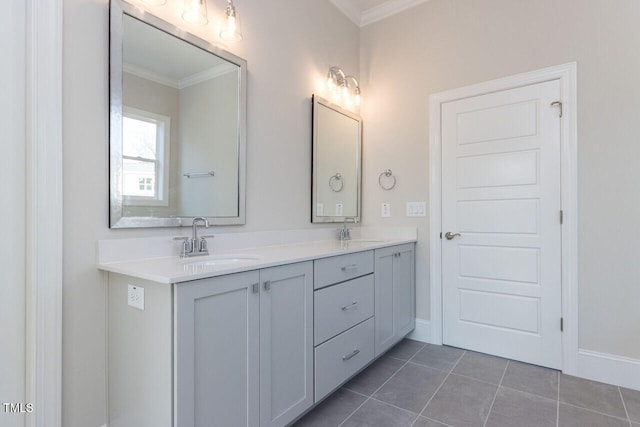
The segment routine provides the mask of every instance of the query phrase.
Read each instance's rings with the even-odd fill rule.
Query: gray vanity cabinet
[[[312,262],[304,262],[201,280],[175,285],[176,426],[244,426],[253,427],[284,426],[313,405],[313,273]]]
[[[174,384],[175,426],[211,427],[216,426],[258,426],[259,420],[260,292],[254,292],[254,284],[259,284],[259,271],[252,271],[188,282],[175,285],[174,337],[175,367]]]
[[[314,404],[313,389],[313,262],[291,264],[260,270],[260,427],[280,427],[289,423]]]
[[[376,358],[400,340],[414,328],[415,314],[415,259],[414,244],[406,244],[375,250],[375,351]]]
[[[410,332],[414,326],[414,243],[350,253],[168,285],[113,272],[109,273],[108,337],[109,425],[145,427],[280,427],[290,424]],[[128,289],[135,287],[144,294],[141,308],[130,307]]]

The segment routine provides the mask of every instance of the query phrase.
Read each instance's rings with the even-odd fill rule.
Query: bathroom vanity
[[[415,284],[415,238],[395,238],[382,240],[359,240],[343,243],[333,240],[270,246],[216,253],[212,256],[184,260],[176,256],[99,263],[99,268],[108,272],[109,426],[284,426],[290,424],[404,337],[414,328]]]

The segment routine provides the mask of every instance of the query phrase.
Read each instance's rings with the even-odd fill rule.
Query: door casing
[[[561,135],[561,205],[564,215],[562,230],[562,314],[564,321],[564,327],[562,343],[562,371],[569,374],[576,374],[578,351],[578,323],[577,254],[577,207],[577,64],[574,62],[433,94],[430,97],[429,190],[430,212],[429,227],[430,293],[431,343],[442,345],[443,308],[442,303],[442,241],[440,237],[442,220],[442,152],[441,129],[441,107],[443,103],[553,80],[560,80],[562,108]]]

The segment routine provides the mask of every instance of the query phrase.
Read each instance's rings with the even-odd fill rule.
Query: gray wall
[[[105,343],[106,276],[95,269],[97,239],[168,235],[176,235],[177,229],[109,230],[108,222],[108,2],[100,0],[64,0],[63,79],[64,193],[63,394],[63,426],[68,427],[102,426],[106,422]],[[247,225],[240,227],[219,227],[214,232],[310,228],[311,114],[310,96],[324,79],[330,66],[339,65],[354,75],[359,73],[359,29],[327,1],[309,0],[274,0],[270,1],[245,1],[236,3],[242,22],[245,41],[227,48],[248,61],[247,206]],[[197,29],[200,35],[221,46],[215,32],[218,17],[222,15],[224,2],[208,1],[207,6],[212,25]],[[183,26],[179,10],[183,1],[169,1],[166,6],[153,8],[154,12]]]
[[[0,137],[2,152],[0,163],[0,180],[3,184],[2,191],[2,199],[5,206],[0,212],[3,242],[0,248],[2,279],[0,286],[0,324],[2,331],[0,350],[0,403],[25,403],[25,300],[26,278],[25,274],[26,204],[26,140],[25,127],[26,107],[25,103],[26,43],[26,6],[24,0],[11,0],[5,3],[3,12],[0,16],[0,50],[3,54],[3,59],[8,66],[0,67],[0,91],[5,99],[0,106]],[[4,407],[0,405],[0,425],[8,427],[24,426],[25,415],[5,413]]]
[[[579,272],[580,346],[589,350],[640,359],[640,265],[638,261],[640,234],[640,188],[637,173],[640,156],[640,86],[637,81],[640,74],[640,24],[640,3],[636,0],[432,0],[420,6],[364,28],[361,33],[361,76],[363,83],[363,114],[365,122],[364,167],[364,220],[367,225],[380,224],[415,225],[420,229],[417,259],[417,316],[429,320],[428,263],[428,219],[404,219],[404,202],[428,199],[429,94],[571,61],[578,62]],[[399,176],[396,191],[384,192],[377,186],[377,175],[386,168],[390,168]],[[380,219],[380,204],[384,200],[392,203],[393,219]]]
[[[238,72],[233,71],[180,90],[180,107],[181,123],[178,143],[179,156],[175,163],[178,170],[178,212],[180,216],[238,216],[238,134],[237,130],[238,112]],[[214,177],[188,179],[182,176],[186,173],[212,171],[216,172]]]

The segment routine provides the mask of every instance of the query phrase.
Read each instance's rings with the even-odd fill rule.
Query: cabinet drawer
[[[314,296],[314,345],[317,345],[363,321],[374,315],[374,281],[373,274],[351,280],[340,284],[315,291]]]
[[[374,256],[373,251],[367,251],[320,259],[314,262],[314,288],[317,289],[330,285],[365,275],[373,272],[374,260]]]
[[[374,354],[374,319],[372,318],[315,348],[315,401],[317,402],[373,360]]]

